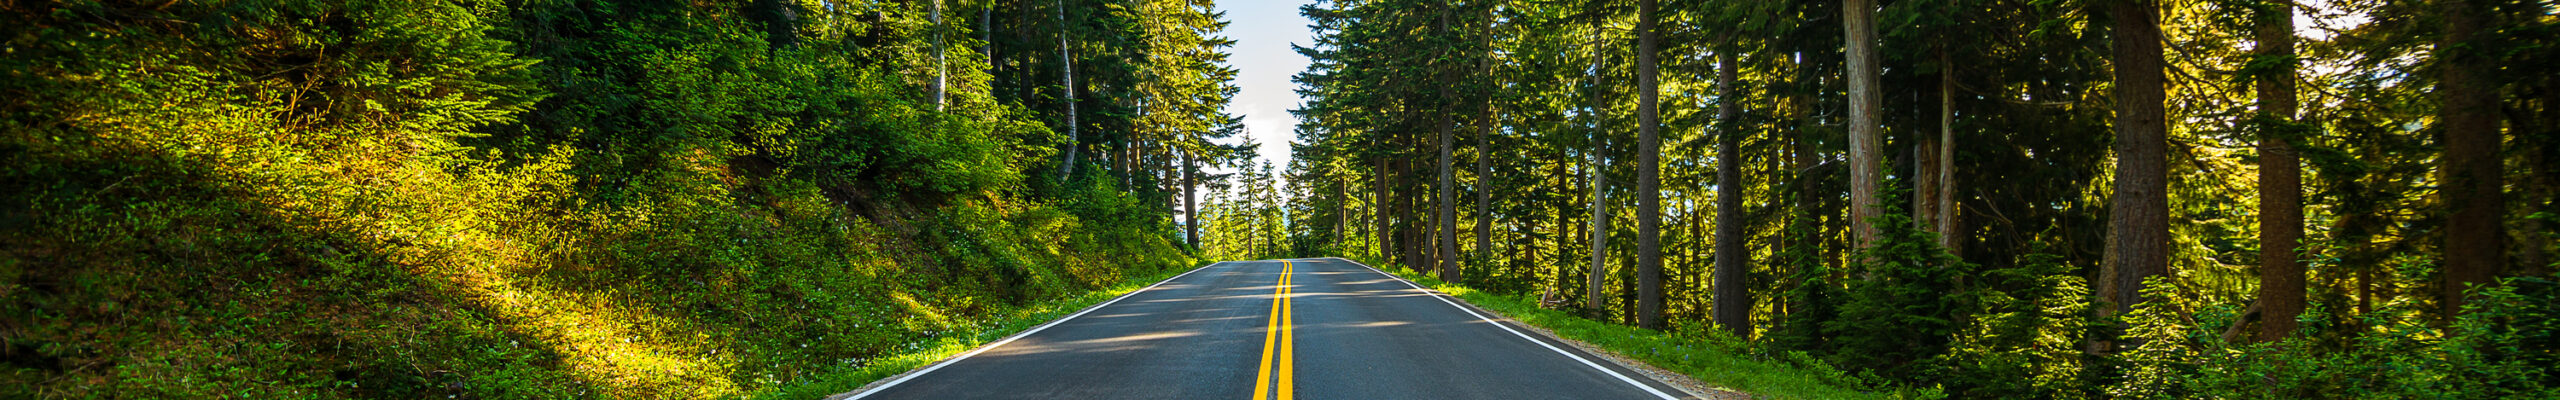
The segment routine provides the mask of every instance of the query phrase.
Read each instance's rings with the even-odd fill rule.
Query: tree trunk
[[[1390,245],[1390,228],[1388,220],[1387,206],[1389,199],[1386,188],[1386,183],[1388,179],[1388,161],[1382,157],[1377,162],[1377,176],[1372,181],[1372,199],[1371,206],[1374,231],[1370,235],[1377,249],[1376,257],[1382,260],[1394,258],[1393,250]]]
[[[1063,83],[1061,88],[1065,107],[1065,123],[1067,137],[1060,177],[1062,181],[1071,180],[1075,168],[1080,136],[1076,103],[1073,63],[1068,38],[1069,28],[1067,24],[1064,0],[1055,1],[1057,7],[1056,14],[1060,30],[1058,36],[1059,50]]]
[[[1932,136],[1912,135],[1911,162],[1911,169],[1906,171],[1911,189],[1909,197],[1908,213],[1911,219],[1911,224],[1914,229],[1937,233],[1935,203],[1941,182],[1935,171],[1941,162],[1938,158],[1939,139]]]
[[[1182,180],[1184,195],[1186,242],[1187,248],[1195,252],[1199,250],[1198,207],[1196,196],[1197,176],[1197,168],[1194,162],[1194,157],[1190,151],[1182,151],[1183,172]]]
[[[1436,197],[1436,255],[1435,260],[1441,281],[1453,283],[1461,283],[1458,263],[1455,259],[1456,249],[1454,210],[1454,192],[1453,133],[1455,121],[1452,92],[1449,86],[1443,85],[1440,90],[1440,120],[1437,126],[1437,185],[1434,190]],[[1444,3],[1437,30],[1444,36],[1449,34],[1447,7]]]
[[[1729,48],[1718,51],[1716,83],[1718,108],[1715,129],[1717,145],[1717,206],[1715,248],[1713,254],[1715,266],[1712,284],[1714,293],[1713,319],[1719,326],[1740,338],[1749,339],[1752,328],[1749,320],[1751,303],[1746,280],[1748,271],[1743,252],[1745,234],[1742,219],[1741,132],[1735,131],[1739,114],[1737,99],[1738,55]]]
[[[1475,252],[1479,259],[1490,259],[1493,247],[1490,242],[1492,215],[1489,209],[1489,194],[1494,187],[1488,159],[1493,155],[1489,140],[1493,130],[1489,125],[1495,120],[1489,117],[1479,127],[1479,141],[1477,145],[1477,187],[1475,191],[1476,202],[1475,235]]]
[[[1796,183],[1793,204],[1793,224],[1800,224],[1812,233],[1798,235],[1792,231],[1786,233],[1794,236],[1795,246],[1805,247],[1801,254],[1814,255],[1824,254],[1820,214],[1828,211],[1815,199],[1814,178],[1808,174],[1816,165],[1810,141],[1812,132],[1809,128],[1816,123],[1811,112],[1813,88],[1818,88],[1818,81],[1810,78],[1809,69],[1803,53],[1798,53],[1793,56],[1791,85],[1797,88],[1789,97],[1789,119],[1798,127],[1794,135],[1790,135],[1789,145],[1790,171]]]
[[[1881,215],[1880,182],[1882,178],[1880,116],[1882,95],[1879,83],[1881,71],[1877,54],[1877,42],[1873,20],[1874,0],[1844,0],[1843,8],[1847,51],[1848,98],[1849,166],[1851,185],[1851,225],[1854,237],[1853,249],[1866,249],[1877,239],[1877,230],[1869,220]]]
[[[2281,61],[2280,66],[2257,77],[2258,107],[2262,121],[2258,146],[2260,161],[2258,172],[2261,260],[2259,298],[2262,313],[2258,341],[2273,341],[2284,338],[2297,328],[2296,318],[2305,308],[2305,270],[2298,257],[2298,247],[2304,231],[2302,200],[2301,166],[2290,143],[2294,135],[2291,126],[2297,113],[2292,10],[2287,3],[2272,2],[2259,7],[2255,32],[2261,64],[2271,60]]]
[[[1492,156],[1491,137],[1494,131],[1493,124],[1498,123],[1493,96],[1487,96],[1484,101],[1482,113],[1477,124],[1478,136],[1476,164],[1476,173],[1477,185],[1475,192],[1476,202],[1475,236],[1477,260],[1489,260],[1492,255],[1490,241],[1492,215],[1489,209],[1489,194],[1492,190],[1494,181],[1490,168],[1489,160]],[[1493,77],[1492,64],[1489,54],[1483,63],[1482,76]],[[1491,35],[1486,36],[1489,43]],[[1488,16],[1488,25],[1492,23]],[[1486,43],[1488,50],[1492,47]]]
[[[1605,210],[1607,180],[1605,176],[1607,138],[1603,124],[1605,113],[1601,95],[1603,88],[1600,77],[1602,32],[1600,20],[1595,16],[1592,22],[1594,38],[1592,45],[1594,53],[1592,73],[1592,103],[1591,110],[1594,129],[1592,133],[1593,145],[1591,150],[1590,177],[1593,193],[1591,197],[1591,224],[1590,269],[1585,306],[1596,318],[1606,307],[1604,292],[1607,279],[1606,259],[1608,215]]]
[[[1404,265],[1417,271],[1430,272],[1436,264],[1431,257],[1434,250],[1429,240],[1431,221],[1424,218],[1412,218],[1412,220],[1398,225],[1400,236],[1405,239],[1401,245],[1405,252],[1407,261]],[[1398,190],[1400,205],[1398,215],[1429,215],[1421,212],[1418,188],[1413,187],[1408,178],[1416,173],[1417,163],[1407,160],[1399,161]]]
[[[2167,275],[2169,247],[2165,165],[2166,130],[2162,35],[2157,23],[2158,7],[2153,0],[2118,0],[2111,4],[2117,107],[2114,148],[2117,158],[2110,208],[2109,241],[2102,267],[2101,297],[2114,303],[2116,312],[2130,311],[2141,299],[2140,291],[2144,278]]]
[[[1661,207],[1660,202],[1660,142],[1659,133],[1657,59],[1656,0],[1639,0],[1637,66],[1639,136],[1637,154],[1637,206],[1638,238],[1636,259],[1638,300],[1636,309],[1640,328],[1664,329],[1663,277],[1660,242]]]
[[[933,31],[933,42],[936,66],[936,72],[935,82],[931,85],[933,99],[937,111],[942,111],[946,109],[945,104],[948,76],[948,64],[944,38],[945,32],[941,16],[942,12],[942,0],[934,0],[929,15]]]
[[[1575,258],[1570,255],[1570,244],[1582,236],[1574,230],[1585,225],[1571,222],[1569,208],[1573,201],[1569,196],[1558,196],[1554,201],[1549,203],[1557,232],[1552,241],[1555,260],[1550,264],[1555,265],[1553,290],[1570,293],[1567,267],[1577,264]],[[1569,187],[1579,184],[1573,180],[1570,162],[1559,162],[1552,164],[1551,172],[1560,186]]]
[[[2480,6],[2469,0],[2435,0],[2444,24],[2442,42],[2437,45],[2440,102],[2438,121],[2442,128],[2444,148],[2440,195],[2442,203],[2451,213],[2445,224],[2443,281],[2440,306],[2447,321],[2461,312],[2465,292],[2474,285],[2487,284],[2504,262],[2502,231],[2503,200],[2497,87],[2494,75],[2498,66],[2472,37],[2491,20]]]
[[[1346,253],[1351,250],[1343,245],[1348,243],[1348,231],[1351,221],[1352,199],[1348,193],[1348,188],[1351,184],[1348,173],[1337,175],[1336,184],[1337,192],[1335,197],[1338,204],[1336,208],[1336,223],[1333,235],[1334,248],[1337,252]]]
[[[1940,97],[1940,138],[1935,144],[1937,155],[1934,209],[1915,209],[1914,214],[1935,212],[1936,231],[1939,235],[1939,243],[1949,254],[1962,255],[1958,240],[1962,239],[1954,193],[1959,189],[1954,176],[1954,125],[1953,92],[1955,88],[1955,70],[1946,48],[1940,47],[1937,54],[1942,64],[1938,93]],[[1924,176],[1931,171],[1921,171]]]

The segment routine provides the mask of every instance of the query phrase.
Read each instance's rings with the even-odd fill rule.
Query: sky
[[[1308,20],[1297,13],[1299,7],[1310,2],[1302,0],[1227,0],[1216,3],[1216,9],[1223,12],[1231,23],[1224,35],[1237,41],[1230,53],[1229,65],[1238,69],[1237,84],[1241,91],[1224,109],[1230,114],[1242,117],[1247,134],[1263,145],[1258,149],[1262,159],[1272,162],[1276,169],[1285,169],[1291,153],[1288,145],[1297,121],[1288,111],[1297,107],[1302,100],[1295,90],[1297,85],[1289,79],[1307,67],[1310,61],[1292,50],[1291,45],[1313,43]]]

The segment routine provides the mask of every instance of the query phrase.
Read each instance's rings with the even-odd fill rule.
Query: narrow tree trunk
[[[1881,215],[1880,183],[1882,178],[1880,111],[1882,96],[1879,82],[1881,70],[1877,53],[1877,39],[1873,22],[1874,0],[1844,0],[1843,5],[1847,52],[1848,98],[1849,166],[1851,189],[1851,225],[1854,237],[1853,249],[1866,249],[1877,239],[1877,229],[1869,221]]]
[[[1913,135],[1911,154],[1911,169],[1906,171],[1911,189],[1909,197],[1908,213],[1911,218],[1911,225],[1915,229],[1933,233],[1937,232],[1935,206],[1940,184],[1936,171],[1940,162],[1937,158],[1939,145],[1937,137]]]
[[[2110,208],[2109,241],[2102,267],[2101,295],[2119,312],[2128,311],[2141,300],[2140,289],[2145,278],[2167,274],[2169,245],[2166,199],[2166,130],[2162,35],[2157,23],[2157,3],[2151,0],[2117,0],[2109,7],[2114,23],[2112,32],[2117,104],[2115,150],[2117,157]]]
[[[1382,260],[1392,259],[1394,255],[1393,250],[1390,245],[1390,228],[1388,218],[1388,203],[1389,199],[1386,188],[1389,177],[1388,161],[1384,158],[1379,158],[1377,162],[1377,176],[1372,181],[1372,219],[1374,230],[1371,235],[1377,250],[1376,257]]]
[[[1336,198],[1339,203],[1336,212],[1337,220],[1333,234],[1334,249],[1338,252],[1346,253],[1351,249],[1344,246],[1348,241],[1349,226],[1351,225],[1352,199],[1348,193],[1348,188],[1351,184],[1348,173],[1337,175],[1336,184],[1337,191]]]
[[[1493,97],[1487,96],[1484,101],[1482,113],[1477,124],[1478,136],[1476,164],[1476,173],[1477,185],[1475,192],[1475,206],[1476,218],[1475,235],[1477,260],[1489,260],[1492,254],[1490,242],[1492,215],[1489,209],[1489,194],[1494,187],[1489,161],[1493,153],[1490,141],[1495,130],[1493,125],[1499,121],[1493,102]],[[1493,63],[1489,59],[1483,63],[1483,76],[1491,78]],[[1486,35],[1488,43],[1491,35]]]
[[[1719,326],[1740,338],[1749,338],[1752,328],[1749,320],[1751,303],[1747,283],[1748,266],[1744,264],[1744,232],[1742,224],[1742,188],[1740,143],[1742,134],[1734,129],[1738,126],[1738,55],[1729,48],[1717,51],[1717,117],[1714,130],[1717,143],[1717,208],[1714,258],[1715,266],[1712,284],[1714,293],[1713,320]]]
[[[1607,181],[1604,174],[1606,158],[1595,153],[1591,164],[1590,181],[1593,191],[1591,197],[1591,224],[1589,230],[1591,245],[1589,246],[1590,258],[1586,307],[1595,312],[1605,308],[1605,303],[1601,303],[1607,279],[1606,257],[1609,216],[1606,210]]]
[[[1569,220],[1574,216],[1568,210],[1573,201],[1569,196],[1559,196],[1549,203],[1557,232],[1552,241],[1555,260],[1550,264],[1556,266],[1553,275],[1554,281],[1553,290],[1570,293],[1571,282],[1568,278],[1568,267],[1575,265],[1575,258],[1570,255],[1570,244],[1582,236],[1576,229],[1585,226]],[[1561,187],[1580,186],[1578,182],[1573,182],[1572,165],[1559,156],[1557,162],[1552,165],[1551,173]]]
[[[1431,272],[1436,265],[1431,257],[1434,250],[1429,240],[1431,222],[1425,218],[1411,218],[1411,221],[1398,225],[1400,234],[1405,240],[1401,245],[1406,254],[1406,266],[1420,272]],[[1422,212],[1419,188],[1409,182],[1414,182],[1409,178],[1417,174],[1418,163],[1409,160],[1399,161],[1398,188],[1400,206],[1398,216],[1416,215],[1429,216]]]
[[[1194,162],[1194,157],[1190,151],[1182,151],[1183,172],[1182,181],[1184,196],[1186,243],[1189,249],[1195,252],[1199,250],[1198,229],[1199,224],[1196,195],[1197,179],[1197,168]]]
[[[1791,57],[1793,78],[1789,82],[1796,90],[1789,98],[1789,119],[1799,128],[1789,138],[1790,174],[1795,182],[1791,227],[1800,225],[1811,232],[1801,234],[1792,229],[1786,233],[1795,239],[1794,246],[1805,248],[1799,252],[1810,256],[1824,254],[1823,229],[1820,216],[1828,211],[1816,198],[1814,179],[1809,172],[1817,165],[1811,144],[1812,127],[1816,124],[1811,108],[1812,92],[1819,87],[1818,81],[1809,77],[1807,62],[1801,52]],[[1810,267],[1819,264],[1799,266]]]
[[[2293,135],[2290,126],[2296,116],[2294,42],[2291,7],[2285,3],[2269,3],[2260,7],[2255,33],[2261,63],[2279,59],[2282,66],[2257,76],[2258,106],[2262,123],[2259,139],[2260,166],[2258,171],[2261,258],[2259,301],[2261,308],[2261,323],[2257,338],[2261,341],[2272,341],[2284,338],[2297,328],[2296,318],[2305,308],[2305,270],[2298,258],[2298,248],[2303,232],[2301,167],[2290,143]]]
[[[1937,50],[1942,66],[1939,85],[1940,121],[1941,136],[1935,144],[1937,155],[1936,185],[1934,211],[1941,247],[1951,254],[1962,255],[1958,239],[1962,238],[1954,194],[1959,189],[1954,176],[1954,125],[1953,92],[1955,88],[1955,68],[1945,48],[1941,47]],[[1932,212],[1932,209],[1915,209],[1914,214]],[[1932,173],[1924,170],[1922,174]]]
[[[1926,232],[1938,233],[1936,203],[1942,182],[1936,172],[1941,162],[1939,155],[1940,139],[1934,136],[1918,135],[1909,135],[1912,137],[1911,166],[1907,176],[1912,190],[1909,196],[1909,205],[1907,209],[1913,228]],[[1941,65],[1937,75],[1944,77],[1947,72],[1945,66]],[[1943,114],[1934,117],[1944,118]]]
[[[1440,121],[1437,127],[1437,185],[1435,189],[1436,199],[1436,259],[1440,280],[1453,283],[1462,282],[1456,257],[1456,244],[1453,195],[1456,189],[1454,184],[1453,139],[1455,103],[1449,86],[1443,85],[1440,90]],[[1444,37],[1450,33],[1447,9],[1444,3],[1437,29]]]
[[[1476,248],[1474,253],[1478,255],[1478,259],[1490,259],[1493,247],[1490,243],[1492,216],[1489,207],[1489,194],[1494,188],[1488,160],[1492,155],[1490,139],[1493,130],[1490,126],[1479,125],[1476,166],[1477,187],[1475,191],[1475,236]],[[1491,124],[1493,119],[1488,116],[1483,124]]]
[[[2466,291],[2475,285],[2486,284],[2504,263],[2502,231],[2503,201],[2497,83],[2494,76],[2497,66],[2473,38],[2490,21],[2486,11],[2471,0],[2435,0],[2444,24],[2442,42],[2437,45],[2440,102],[2438,120],[2442,127],[2444,148],[2440,196],[2450,215],[2445,224],[2443,281],[2440,306],[2447,320],[2460,313]]]
[[[941,17],[942,5],[942,0],[934,0],[932,6],[929,17],[934,33],[933,41],[936,65],[936,77],[931,89],[934,103],[938,112],[946,109],[945,103],[948,77],[948,64],[944,38],[945,31]]]
[[[1605,210],[1607,180],[1605,176],[1607,139],[1603,124],[1605,113],[1600,94],[1603,90],[1600,77],[1602,42],[1601,21],[1595,16],[1592,22],[1594,39],[1592,45],[1594,53],[1592,73],[1592,105],[1591,110],[1594,127],[1590,178],[1593,191],[1591,198],[1591,225],[1590,268],[1585,306],[1596,318],[1606,307],[1603,295],[1607,278],[1606,259],[1608,215]]]
[[[1065,111],[1065,125],[1068,139],[1064,150],[1064,161],[1061,167],[1060,179],[1067,180],[1072,179],[1072,174],[1075,168],[1080,137],[1076,101],[1073,63],[1068,38],[1069,28],[1067,24],[1064,0],[1056,0],[1056,14],[1060,30],[1058,36],[1059,50],[1063,83],[1061,87]]]

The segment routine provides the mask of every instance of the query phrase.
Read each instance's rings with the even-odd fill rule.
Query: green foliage
[[[1785,399],[1941,398],[1929,390],[1902,388],[1880,391],[1873,380],[1865,379],[1799,352],[1770,352],[1719,331],[1695,334],[1666,333],[1584,318],[1571,312],[1541,308],[1534,299],[1475,290],[1469,286],[1445,283],[1425,273],[1399,267],[1391,267],[1384,270],[1508,318],[1552,332],[1555,336],[1588,344],[1614,354],[1643,361],[1649,365],[1690,376],[1702,382],[1758,396]]]
[[[1938,364],[1947,370],[1936,377],[1962,398],[2086,398],[2094,396],[2086,383],[2093,377],[2092,360],[2080,347],[2091,328],[2102,323],[2092,318],[2092,298],[2086,283],[2054,255],[2032,255],[2027,265],[1985,271],[1972,282],[1980,287],[1971,293],[1980,308],[1966,319],[1970,322],[1955,334],[1949,350]]]
[[[2159,278],[2146,285],[2146,295],[2157,295],[2126,318],[2134,327],[2126,336],[2140,345],[2125,353],[2121,380],[2107,387],[2108,394],[2121,398],[2268,398],[2445,399],[2513,398],[2549,398],[2560,395],[2560,389],[2548,384],[2555,371],[2553,318],[2560,310],[2548,301],[2556,292],[2550,277],[2517,277],[2474,293],[2468,312],[2446,327],[2433,326],[2426,318],[2390,317],[2395,314],[2409,315],[2434,306],[2418,301],[2395,301],[2355,321],[2323,321],[2320,313],[2305,313],[2306,327],[2326,327],[2349,339],[2335,348],[2302,337],[2267,343],[2225,341],[2221,332],[2239,316],[2232,307],[2195,301],[2171,281]]]
[[[1056,136],[1018,102],[1004,105],[985,86],[987,64],[964,48],[951,52],[954,93],[947,107],[917,99],[919,64],[911,54],[877,49],[922,47],[917,18],[788,2],[537,1],[514,3],[277,0],[200,3],[74,1],[7,7],[0,91],[0,235],[0,397],[279,398],[729,398],[912,363],[917,354],[1057,310],[1108,285],[1193,264],[1176,245],[1161,204],[1098,179],[1055,193],[1030,190],[1026,171],[1045,169]]]
[[[1934,235],[1915,229],[1908,218],[1895,213],[1875,219],[1882,238],[1869,248],[1860,251],[1847,274],[1837,318],[1822,322],[1823,333],[1830,338],[1830,345],[1820,349],[1842,366],[1875,371],[1886,377],[1909,378],[1920,376],[1931,367],[1920,363],[1943,355],[1956,330],[1977,306],[1977,297],[1961,284],[1961,278],[1973,275],[1974,267],[1936,247]]]
[[[1967,263],[1937,247],[1934,235],[1917,229],[1904,215],[1894,211],[1877,220],[1882,239],[1857,257],[1844,272],[1812,267],[1792,279],[1802,284],[1788,292],[1787,302],[1793,306],[1765,344],[1776,351],[1800,351],[1839,366],[1891,382],[1931,387],[1959,397],[2006,398],[2088,398],[2089,362],[2079,345],[2092,325],[2087,286],[2052,255],[2030,256],[2031,263],[2015,267],[1986,269]]]

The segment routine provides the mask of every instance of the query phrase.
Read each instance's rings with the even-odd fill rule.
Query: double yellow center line
[[[1283,260],[1284,268],[1276,288],[1272,309],[1267,327],[1254,399],[1293,399],[1293,323],[1290,299],[1293,295],[1292,286],[1293,263]],[[1272,396],[1275,384],[1274,373],[1277,369],[1276,396]],[[1276,342],[1278,360],[1275,367],[1274,358]]]

